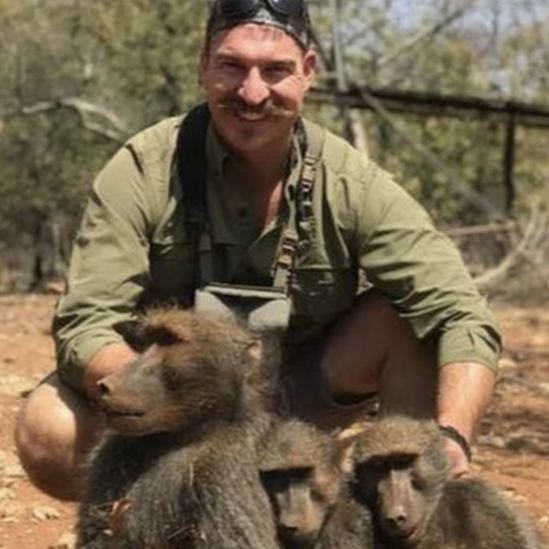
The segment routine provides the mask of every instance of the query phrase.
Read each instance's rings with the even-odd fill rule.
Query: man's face
[[[287,143],[297,117],[301,109],[305,94],[313,83],[316,65],[316,54],[312,51],[304,52],[290,35],[282,30],[272,26],[249,23],[218,33],[213,39],[208,50],[202,56],[200,74],[216,129],[226,143],[235,153],[244,155],[260,151],[266,148]]]

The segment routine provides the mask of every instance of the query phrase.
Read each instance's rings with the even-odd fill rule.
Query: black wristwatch
[[[458,444],[461,448],[468,460],[471,461],[472,454],[471,453],[471,448],[467,440],[458,430],[451,426],[447,425],[439,425],[439,429],[444,436],[452,440]]]

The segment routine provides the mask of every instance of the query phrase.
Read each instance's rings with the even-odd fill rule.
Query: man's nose
[[[261,105],[269,96],[270,92],[268,83],[264,80],[260,70],[255,67],[249,70],[245,78],[242,82],[239,91],[239,95],[243,101],[250,105]]]

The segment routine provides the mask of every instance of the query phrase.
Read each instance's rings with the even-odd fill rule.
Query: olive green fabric
[[[388,296],[401,314],[409,320],[418,338],[438,337],[439,366],[455,361],[475,361],[495,369],[500,348],[500,335],[484,300],[480,297],[454,245],[434,227],[427,213],[386,172],[332,133],[327,132],[313,194],[313,222],[299,226],[300,240],[292,282],[293,309],[288,341],[302,342],[317,335],[351,305],[358,289],[358,271],[362,268],[368,281]],[[84,365],[103,345],[123,339],[113,327],[136,317],[140,308],[148,304],[164,302],[188,303],[194,268],[194,251],[185,232],[180,187],[174,175],[173,154],[181,117],[167,119],[135,136],[112,158],[96,178],[74,246],[66,294],[60,299],[53,324],[61,376],[77,387],[81,386]],[[217,281],[262,284],[270,283],[280,234],[299,176],[302,160],[296,139],[282,208],[277,218],[262,232],[246,193],[238,183],[239,169],[210,126],[206,146],[208,162],[208,197],[214,252],[214,273]]]

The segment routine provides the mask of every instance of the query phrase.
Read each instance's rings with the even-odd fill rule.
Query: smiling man
[[[292,412],[328,429],[362,419],[376,398],[381,412],[436,417],[442,428],[455,475],[467,473],[469,448],[493,390],[500,346],[499,332],[453,244],[434,228],[427,214],[388,174],[337,136],[300,117],[304,98],[314,81],[317,61],[306,3],[301,0],[215,0],[211,6],[199,71],[207,102],[185,116],[165,120],[131,138],[97,176],[73,250],[66,293],[59,302],[54,321],[59,367],[32,394],[20,414],[16,436],[21,460],[34,484],[55,497],[74,499],[79,496],[81,459],[105,427],[93,404],[99,380],[137,355],[119,328],[152,303],[167,302],[239,311],[255,328],[276,328],[284,344],[284,382]],[[205,162],[198,203],[189,188],[188,166],[197,164]],[[182,132],[199,111],[203,130]],[[365,274],[369,289],[363,292],[358,274]]]
[[[302,107],[304,96],[314,79],[316,64],[316,53],[310,49],[305,54],[293,38],[277,27],[250,23],[216,35],[203,55],[201,62],[201,79],[209,99],[208,103],[219,135],[232,151],[243,160],[256,152],[272,151],[271,156],[286,158],[290,149],[293,128]]]

